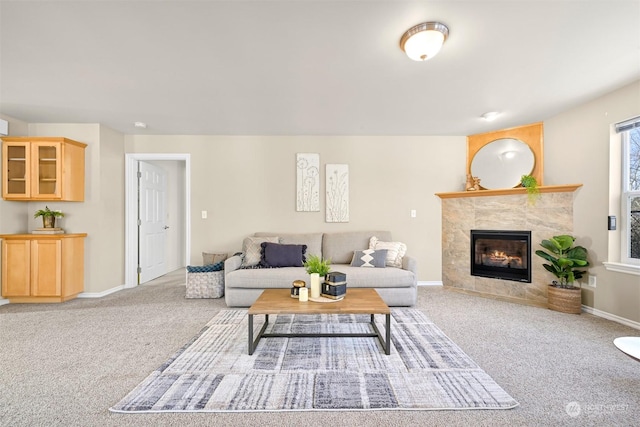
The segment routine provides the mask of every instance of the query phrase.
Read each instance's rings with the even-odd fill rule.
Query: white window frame
[[[640,127],[640,117],[636,117],[611,126],[610,164],[609,165],[610,173],[609,192],[610,196],[609,209],[611,215],[617,215],[619,220],[617,230],[609,232],[608,261],[603,263],[607,270],[640,276],[640,260],[629,257],[630,233],[629,202],[632,196],[640,193],[627,191],[629,179],[628,174],[629,169],[628,158],[628,136],[625,132],[636,126]]]
[[[630,167],[629,161],[630,157],[630,133],[631,129],[622,132],[621,138],[622,146],[622,163],[621,214],[621,261],[625,264],[636,265],[640,266],[640,259],[630,257],[631,237],[631,217],[630,213],[631,205],[631,199],[635,197],[640,197],[640,190],[633,191],[628,187]],[[636,124],[640,125],[640,118],[637,118]]]

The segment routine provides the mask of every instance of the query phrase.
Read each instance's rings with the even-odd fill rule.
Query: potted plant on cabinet
[[[45,206],[45,209],[41,209],[35,212],[34,218],[43,217],[43,228],[55,228],[55,219],[58,217],[64,217],[64,214],[60,211],[53,211],[48,208],[48,206]]]
[[[536,250],[536,254],[550,263],[542,264],[544,268],[556,276],[560,281],[553,281],[548,288],[548,309],[574,314],[581,314],[581,286],[574,286],[574,282],[582,277],[587,272],[579,269],[590,265],[587,260],[588,250],[582,246],[573,246],[576,237],[568,235],[559,235],[542,241],[540,245],[548,251]]]

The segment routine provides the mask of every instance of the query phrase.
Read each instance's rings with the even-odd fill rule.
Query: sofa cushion
[[[306,245],[281,244],[277,243],[264,242],[261,244],[262,250],[262,254],[260,264],[264,267],[302,267],[305,260]]]
[[[262,249],[260,245],[264,242],[279,243],[279,237],[271,236],[265,236],[263,237],[248,237],[244,239],[243,244],[243,250],[244,256],[242,264],[242,267],[252,267],[258,265],[260,262]]]
[[[351,262],[351,266],[358,267],[381,268],[387,267],[386,266],[387,250],[379,250],[368,249],[361,251],[355,251]]]
[[[406,255],[407,248],[405,244],[401,242],[395,242],[381,241],[377,236],[373,236],[370,240],[369,245],[369,249],[379,250],[382,249],[387,249],[387,265],[398,268],[402,268],[402,258]]]
[[[252,269],[239,269],[228,273],[225,277],[225,288],[234,288],[267,289],[272,288],[291,288],[293,280],[304,280],[310,286],[309,276],[303,267],[284,267],[282,268]],[[347,277],[347,287],[366,288],[404,288],[415,287],[415,275],[409,271],[397,268],[367,268],[353,267],[347,264],[332,265],[332,270],[345,273]]]
[[[307,245],[306,256],[315,255],[322,257],[322,245],[323,233],[286,233],[258,232],[253,235],[257,237],[266,236],[273,236],[275,235],[280,237],[280,243],[285,244],[302,244]],[[361,249],[367,248],[365,247]]]
[[[322,254],[325,259],[330,259],[333,264],[350,264],[354,251],[359,250],[369,249],[370,237],[377,236],[383,240],[391,240],[391,233],[387,231],[358,231],[356,232],[325,233],[322,242]]]

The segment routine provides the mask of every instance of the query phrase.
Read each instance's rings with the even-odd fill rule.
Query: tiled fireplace
[[[531,305],[546,306],[547,296],[547,286],[553,278],[542,266],[542,260],[534,254],[541,240],[559,234],[571,234],[573,229],[573,192],[578,186],[574,186],[569,190],[562,188],[558,191],[543,192],[534,204],[530,203],[526,194],[515,191],[505,191],[495,195],[485,195],[480,192],[476,194],[458,193],[442,193],[438,194],[442,199],[442,243],[443,253],[442,278],[444,286],[467,293],[499,298]],[[511,278],[486,277],[492,274],[471,275],[471,230],[484,231],[493,231],[497,230],[530,232],[530,281]],[[506,256],[499,254],[494,257],[498,258]]]

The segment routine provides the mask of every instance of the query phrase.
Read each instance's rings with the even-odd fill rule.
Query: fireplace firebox
[[[485,277],[523,282],[531,283],[531,231],[477,230],[471,230],[471,275]]]

